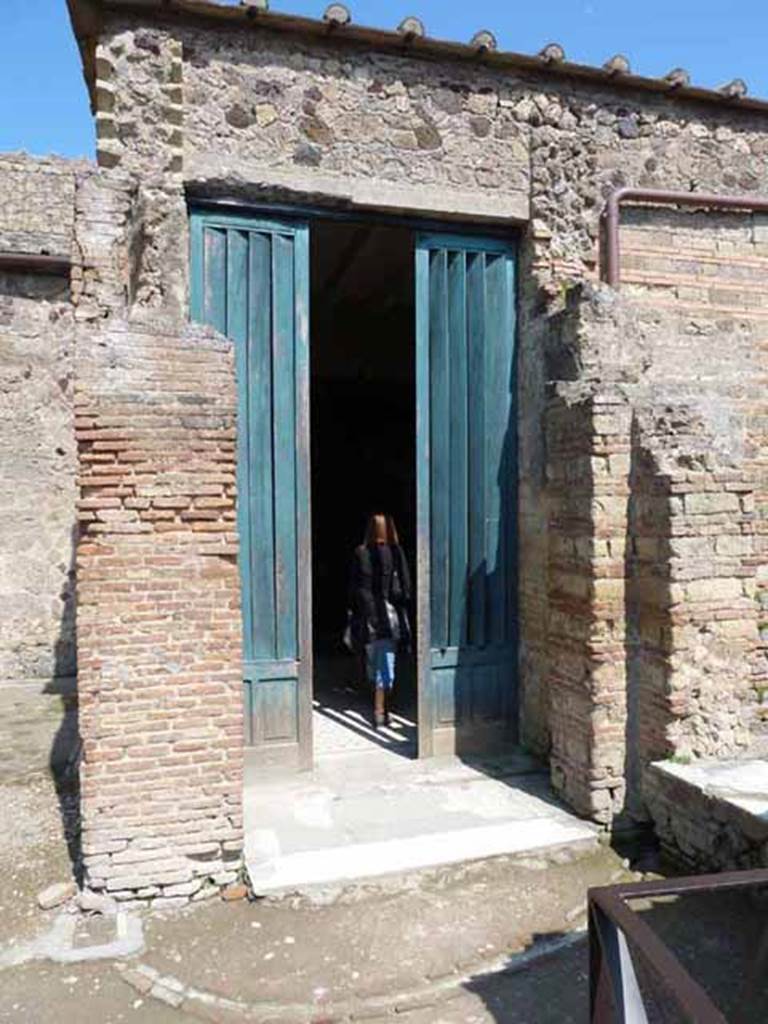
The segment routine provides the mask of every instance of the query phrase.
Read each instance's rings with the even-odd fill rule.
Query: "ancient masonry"
[[[229,341],[188,321],[188,202],[201,199],[336,205],[511,225],[519,233],[520,655],[523,740],[549,758],[554,785],[577,810],[606,825],[625,814],[643,818],[646,767],[654,759],[739,755],[759,735],[766,671],[768,352],[768,220],[764,215],[634,204],[622,213],[622,290],[600,286],[601,214],[608,195],[622,185],[768,196],[768,105],[606,71],[577,72],[556,59],[516,58],[347,29],[185,0],[69,0],[97,119],[98,167],[7,155],[0,160],[0,251],[60,255],[72,264],[68,277],[1,270],[2,412],[3,529],[0,556],[0,661],[7,675],[42,676],[74,670],[73,569],[77,579],[77,666],[83,742],[83,848],[88,884],[126,899],[198,899],[235,877],[240,859],[243,754],[235,476],[237,430],[233,355]]]
[[[18,268],[12,273],[0,264],[0,465],[2,469],[0,576],[0,673],[4,679],[74,675],[74,509],[76,497],[76,453],[72,422],[74,332],[69,279],[60,273],[31,275]],[[75,180],[78,172],[88,170],[61,160],[33,161],[18,153],[0,157],[0,252],[42,252],[69,261],[73,245]]]

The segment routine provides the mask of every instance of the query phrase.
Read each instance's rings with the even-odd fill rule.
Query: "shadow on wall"
[[[633,416],[631,430],[629,489],[625,554],[625,609],[626,621],[625,644],[627,695],[625,774],[627,781],[626,811],[633,822],[641,824],[650,820],[642,798],[643,772],[650,762],[668,757],[673,753],[667,734],[672,717],[670,706],[670,677],[671,607],[670,582],[671,558],[670,483],[668,476],[660,473],[654,459],[643,444],[637,418]]]
[[[53,740],[49,758],[49,767],[57,798],[63,833],[66,843],[75,880],[80,887],[83,879],[81,840],[80,782],[79,773],[82,744],[79,728],[77,681],[73,639],[76,635],[75,573],[78,525],[72,527],[69,568],[64,596],[64,607],[58,640],[55,646],[55,664],[54,679],[44,687],[44,693],[60,695],[62,703],[62,719]]]
[[[513,400],[501,443],[494,459],[497,465],[488,467],[488,493],[485,498],[493,507],[485,509],[486,528],[485,543],[496,533],[495,541],[485,551],[486,558],[474,569],[471,549],[469,560],[470,573],[464,586],[453,691],[456,726],[456,756],[473,764],[480,753],[496,754],[515,747],[520,741],[519,731],[518,526],[518,436],[516,407]],[[513,397],[516,378],[516,367],[513,363],[509,385]],[[489,661],[483,654],[494,651],[497,655]]]
[[[457,757],[474,763],[479,754],[493,756],[512,751],[518,742],[518,504],[517,345],[505,349],[501,336],[489,331],[486,343],[472,346],[470,331],[465,338],[448,330],[430,336],[437,352],[431,377],[430,504],[430,648],[426,676],[437,753],[450,744]],[[498,274],[498,262],[486,268],[488,274]],[[454,361],[442,361],[450,351]]]

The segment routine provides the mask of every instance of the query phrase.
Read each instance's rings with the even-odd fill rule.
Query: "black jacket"
[[[397,609],[401,624],[400,642],[408,643],[409,635],[406,607],[411,598],[411,581],[407,561],[401,547],[382,544],[362,545],[355,550],[350,574],[349,597],[349,606],[352,612],[352,637],[357,650],[374,640],[391,638],[393,634],[385,606],[386,600]]]

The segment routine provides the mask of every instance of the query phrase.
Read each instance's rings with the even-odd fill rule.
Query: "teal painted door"
[[[246,739],[252,761],[309,767],[312,760],[311,731],[311,621],[309,477],[309,367],[308,356],[309,254],[307,225],[194,211],[192,218],[192,318],[210,325],[231,338],[235,344],[238,391],[238,518],[242,599]]]
[[[514,252],[509,245],[490,240],[434,235],[419,237],[416,250],[417,298],[417,456],[419,560],[418,567],[419,742],[421,755],[486,751],[516,739],[517,695],[517,579],[515,355]]]

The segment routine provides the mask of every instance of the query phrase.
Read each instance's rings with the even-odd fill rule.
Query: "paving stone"
[[[180,992],[170,989],[157,982],[150,990],[150,995],[154,998],[172,1007],[177,1008],[181,1006],[184,1000],[183,992]]]
[[[153,988],[154,980],[138,970],[128,968],[120,971],[121,977],[132,987],[142,994],[146,994]]]
[[[117,902],[102,894],[85,889],[79,892],[77,896],[77,903],[81,911],[88,913],[96,913],[105,916],[115,916],[117,913]]]
[[[77,893],[77,887],[73,881],[63,882],[55,883],[38,893],[37,900],[39,907],[44,910],[49,910],[59,906],[73,898]]]

